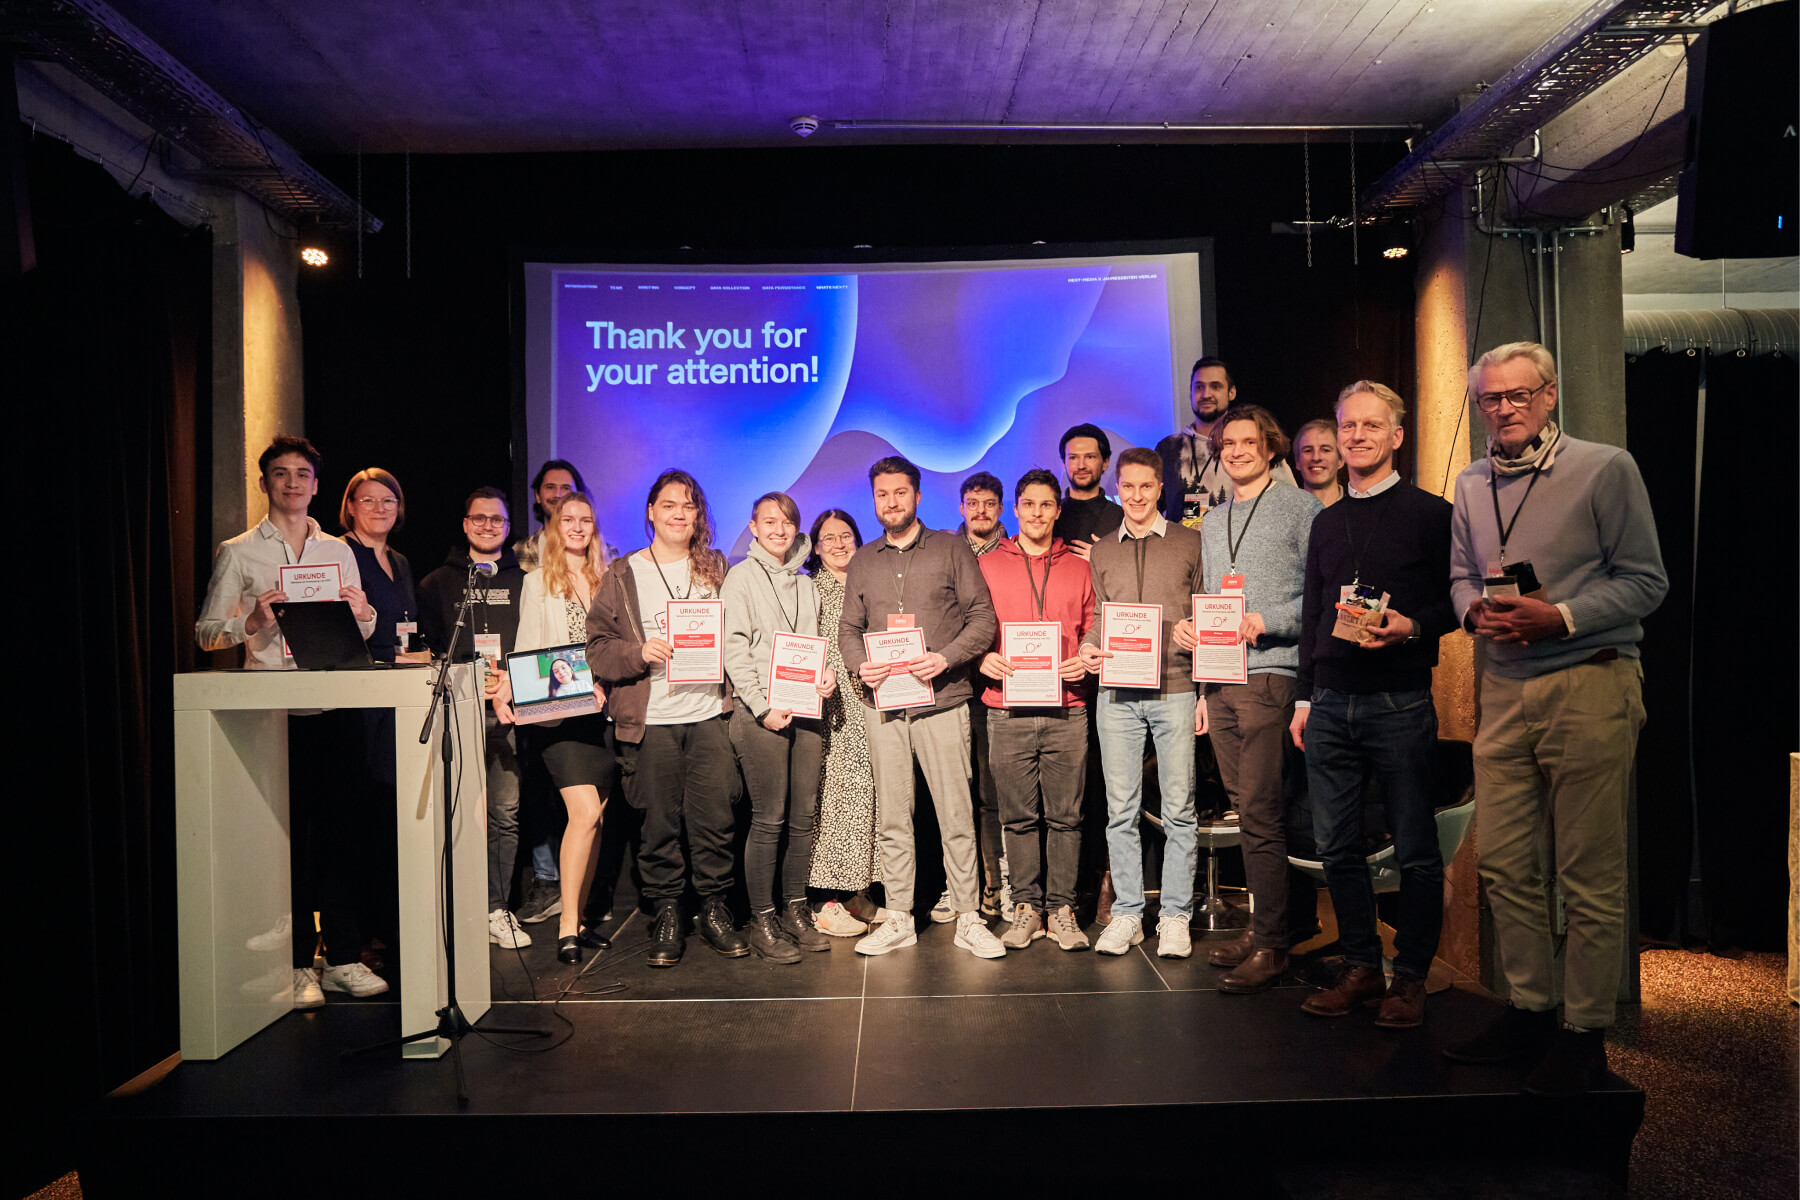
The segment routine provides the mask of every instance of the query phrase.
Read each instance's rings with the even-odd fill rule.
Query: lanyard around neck
[[[1273,484],[1273,480],[1269,479],[1254,500],[1247,516],[1244,531],[1233,540],[1233,527],[1236,503],[1235,496],[1227,507],[1227,541],[1230,564],[1230,573],[1237,574],[1237,557],[1261,500]]]
[[[1024,560],[1025,572],[1032,594],[1036,610],[1036,618],[1041,621],[1045,618],[1048,588],[1051,566],[1051,557],[1048,551],[1043,555],[1045,564],[1043,586],[1040,591],[1032,571],[1032,557],[1021,550]],[[1141,599],[1141,579],[1140,581],[1140,601]]]
[[[789,617],[775,582],[775,577],[765,564],[758,562],[758,566],[762,571],[777,602],[777,606],[785,625],[790,633],[797,633],[797,625],[800,607],[800,597],[798,587],[796,592],[793,618]]]

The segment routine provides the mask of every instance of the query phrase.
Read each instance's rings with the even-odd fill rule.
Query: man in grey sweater
[[[1107,797],[1107,839],[1115,897],[1109,921],[1094,948],[1101,954],[1121,955],[1143,940],[1144,889],[1142,849],[1139,834],[1145,739],[1151,739],[1156,751],[1165,838],[1158,955],[1184,958],[1192,951],[1189,931],[1197,847],[1194,781],[1194,721],[1196,697],[1190,652],[1171,637],[1173,626],[1183,619],[1201,582],[1200,534],[1166,519],[1156,509],[1163,482],[1163,460],[1153,451],[1136,446],[1120,454],[1118,480],[1125,520],[1117,533],[1097,540],[1089,554],[1095,597],[1094,618],[1080,651],[1091,672],[1101,674],[1110,652],[1102,648],[1103,614],[1106,603],[1162,606],[1162,672],[1158,687],[1098,686],[1096,721]]]
[[[998,630],[988,588],[966,539],[954,533],[928,529],[916,517],[920,471],[910,461],[895,455],[878,461],[869,469],[875,507],[886,534],[859,549],[848,565],[839,634],[843,664],[858,678],[877,796],[877,832],[889,918],[857,943],[857,952],[874,956],[917,943],[911,914],[916,869],[912,816],[914,760],[924,775],[938,817],[950,901],[957,912],[955,944],[982,958],[1004,958],[1005,949],[981,919],[969,781],[971,761],[969,706],[973,665],[992,644]],[[897,666],[869,660],[863,635],[915,628],[922,633],[926,653]],[[897,670],[933,686],[930,703],[881,711],[875,691]]]
[[[1474,746],[1479,861],[1512,1004],[1489,1030],[1444,1052],[1465,1062],[1527,1061],[1526,1091],[1548,1094],[1580,1093],[1596,1085],[1605,1074],[1604,1030],[1614,1022],[1623,953],[1627,900],[1626,799],[1643,712],[1639,644],[1642,619],[1658,607],[1668,588],[1644,483],[1631,456],[1619,448],[1570,438],[1550,419],[1558,397],[1555,364],[1543,346],[1522,342],[1499,346],[1479,358],[1470,371],[1470,392],[1489,432],[1490,456],[1467,467],[1457,479],[1452,525],[1451,600],[1466,629],[1481,639],[1480,722]],[[1559,983],[1539,844],[1548,825],[1568,931]]]
[[[1212,965],[1233,968],[1218,981],[1223,993],[1251,994],[1274,986],[1286,968],[1289,934],[1287,912],[1289,886],[1283,786],[1283,750],[1295,700],[1306,554],[1313,521],[1323,506],[1310,492],[1281,483],[1272,476],[1273,464],[1283,461],[1290,443],[1272,414],[1258,405],[1234,404],[1218,419],[1210,445],[1230,484],[1230,495],[1208,512],[1201,528],[1205,594],[1242,593],[1244,613],[1238,639],[1247,645],[1247,683],[1208,683],[1199,702],[1195,733],[1210,733],[1225,789],[1239,814],[1243,860],[1255,911],[1249,936],[1209,953]],[[1174,632],[1178,643],[1193,648],[1193,624],[1184,621]]]

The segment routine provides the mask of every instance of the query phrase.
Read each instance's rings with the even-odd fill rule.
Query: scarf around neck
[[[1561,438],[1560,427],[1551,419],[1528,445],[1520,456],[1513,458],[1502,457],[1498,442],[1490,453],[1492,468],[1498,476],[1516,476],[1550,468],[1560,448]]]

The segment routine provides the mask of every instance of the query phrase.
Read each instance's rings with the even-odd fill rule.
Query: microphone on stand
[[[486,561],[472,561],[469,568],[473,574],[485,577],[490,577],[496,574],[497,569],[495,563]]]

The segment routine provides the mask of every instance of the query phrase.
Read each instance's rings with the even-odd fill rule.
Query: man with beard
[[[1064,542],[1069,551],[1085,560],[1096,540],[1116,532],[1125,517],[1121,506],[1104,495],[1102,481],[1112,455],[1110,442],[1105,432],[1094,424],[1082,423],[1063,433],[1058,452],[1063,459],[1068,482],[1053,535]]]
[[[1213,428],[1229,406],[1236,402],[1238,389],[1224,360],[1209,356],[1196,361],[1190,376],[1190,400],[1196,420],[1184,429],[1161,440],[1156,449],[1163,462],[1164,488],[1160,510],[1166,518],[1196,529],[1208,509],[1229,499],[1233,486],[1216,454],[1210,449]],[[1271,473],[1274,480],[1291,486],[1297,483],[1287,463],[1277,460]]]
[[[917,944],[911,912],[916,871],[912,812],[915,759],[925,778],[938,816],[950,901],[956,912],[956,945],[982,958],[1004,958],[1006,950],[986,925],[979,910],[976,848],[968,789],[972,666],[990,647],[998,630],[988,589],[965,537],[926,528],[917,517],[919,469],[905,458],[893,456],[879,460],[869,469],[875,509],[886,534],[859,549],[848,566],[839,636],[844,667],[858,677],[877,795],[877,831],[889,917],[856,944],[857,952],[874,956]],[[925,654],[897,665],[869,660],[864,633],[917,628],[923,635]],[[931,703],[886,711],[875,708],[875,690],[896,670],[932,684]]]

